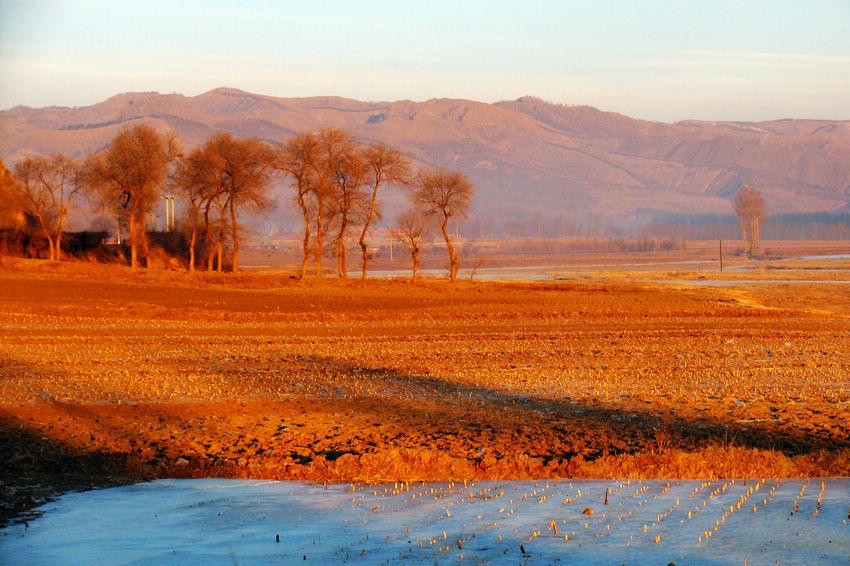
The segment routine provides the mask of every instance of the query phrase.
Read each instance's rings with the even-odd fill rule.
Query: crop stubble
[[[212,476],[361,481],[575,477],[710,477],[850,474],[849,321],[841,303],[815,287],[805,302],[806,288],[692,289],[609,281],[554,284],[432,283],[414,287],[402,282],[300,283],[273,276],[211,277],[92,268],[0,271],[2,370],[0,406],[5,442],[0,442],[5,491],[23,478],[110,475],[117,477]]]

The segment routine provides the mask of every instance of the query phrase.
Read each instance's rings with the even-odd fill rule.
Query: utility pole
[[[721,274],[723,271],[723,254],[722,239],[720,239],[719,242],[719,249],[720,269]]]

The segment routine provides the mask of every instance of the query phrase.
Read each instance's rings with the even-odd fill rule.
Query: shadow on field
[[[547,399],[372,365],[354,364],[340,358],[310,356],[311,367],[282,368],[266,382],[269,389],[260,398],[280,421],[295,414],[324,420],[307,446],[311,451],[295,464],[307,467],[319,455],[331,463],[341,456],[400,449],[440,452],[479,467],[485,458],[507,459],[519,455],[540,459],[542,464],[571,462],[577,456],[586,461],[609,455],[656,454],[677,450],[686,452],[716,446],[778,451],[789,457],[811,454],[821,450],[836,452],[850,448],[850,438],[811,431],[790,430],[759,423],[731,423],[716,419],[689,419],[653,408],[624,408],[558,398]],[[197,418],[188,400],[179,411],[167,403],[124,404],[108,409],[109,423],[103,421],[104,414],[80,403],[51,403],[42,416],[30,424],[0,408],[0,523],[64,491],[135,481],[151,475],[170,477],[177,472],[172,465],[187,444],[211,439],[208,433],[186,424]],[[289,454],[296,454],[294,441],[250,427],[231,437],[229,431],[214,438],[232,458],[265,461],[275,467]],[[247,415],[257,423],[271,415],[252,413],[251,396],[241,400],[224,400],[222,415]],[[50,437],[53,425],[75,427],[91,433],[75,442],[80,449]],[[203,465],[184,474],[202,476],[214,472],[219,478],[239,470]],[[142,418],[162,423],[154,436],[139,432],[135,422]],[[286,397],[268,396],[273,387],[286,381]],[[140,446],[154,453],[154,462],[145,462]],[[328,381],[323,394],[315,386],[315,379]],[[62,423],[46,422],[52,416],[67,417]],[[96,446],[113,446],[114,453],[104,452]],[[238,380],[243,376],[237,372],[224,378]]]
[[[77,449],[54,439],[43,436],[29,429],[5,411],[0,410],[0,528],[16,515],[21,521],[29,518],[24,512],[48,501],[62,492],[115,484],[140,479],[140,475],[128,463],[126,455],[104,453],[99,451],[89,452]]]
[[[385,402],[387,414],[410,410],[408,403],[399,404],[396,400],[413,398],[437,400],[447,406],[461,402],[471,402],[479,407],[478,417],[488,418],[488,426],[497,430],[523,423],[549,431],[550,436],[581,439],[577,452],[590,459],[606,454],[626,454],[647,451],[659,452],[668,449],[691,450],[716,445],[779,451],[788,456],[796,456],[820,450],[835,451],[850,448],[850,438],[830,437],[809,431],[793,431],[771,426],[767,423],[725,422],[716,418],[692,419],[652,410],[604,406],[566,399],[548,399],[496,390],[486,387],[458,383],[431,376],[409,374],[377,366],[347,365],[339,360],[327,358],[325,362],[357,379],[369,378]]]

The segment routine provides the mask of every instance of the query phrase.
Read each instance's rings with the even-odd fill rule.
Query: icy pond
[[[7,527],[0,536],[0,561],[4,564],[268,564],[293,563],[333,564],[347,562],[367,564],[398,563],[583,564],[847,564],[850,559],[850,479],[667,481],[499,481],[325,486],[306,483],[210,479],[206,480],[167,480],[67,495],[41,508],[42,517]]]

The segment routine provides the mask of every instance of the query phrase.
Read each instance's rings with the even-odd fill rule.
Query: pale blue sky
[[[553,102],[590,105],[640,118],[669,121],[691,118],[715,120],[759,120],[791,117],[850,119],[850,0],[574,1],[378,1],[194,1],[0,0],[0,110],[17,105],[88,105],[125,91],[160,91],[196,95],[221,85],[282,97],[333,95],[369,100],[464,98],[490,102],[532,94]]]

